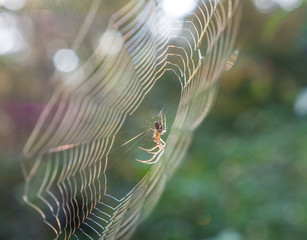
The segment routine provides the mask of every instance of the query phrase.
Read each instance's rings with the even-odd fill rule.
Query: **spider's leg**
[[[161,113],[160,112],[162,126],[164,126],[163,118],[163,114]]]
[[[135,159],[138,161],[142,163],[152,164],[149,162],[153,162],[151,161],[160,153],[162,153],[160,152],[164,150],[163,149],[161,146],[158,151],[154,153],[150,153],[153,154],[152,158],[151,158],[148,160],[143,160]]]
[[[162,142],[161,146],[163,149],[166,145],[166,144],[161,137],[160,140],[161,144]]]
[[[156,145],[156,146],[150,149],[146,149],[141,147],[138,148],[140,149],[147,152],[150,152],[154,150],[160,146],[158,145]]]
[[[142,163],[151,164],[150,162],[157,156],[157,153],[155,153],[152,158],[151,158],[148,160],[141,160],[137,159],[135,160]]]
[[[157,152],[150,160],[144,161],[143,162],[143,163],[150,164],[154,164],[159,161],[159,160],[163,154],[164,153],[164,149],[162,148],[161,147],[161,151]],[[158,155],[158,157],[156,159],[154,158]],[[158,154],[159,153],[159,156]]]
[[[163,127],[163,131],[161,133],[162,136],[167,130],[166,121],[166,115],[164,115],[164,121],[162,125]],[[162,119],[162,116],[161,117]]]
[[[156,152],[152,151],[146,151],[147,153],[155,155],[156,154],[160,152],[163,147],[163,146],[158,145],[159,148]]]
[[[146,163],[148,164],[153,164],[157,163],[163,154],[164,153],[164,149],[162,149],[162,150],[159,154],[155,161],[152,161]]]

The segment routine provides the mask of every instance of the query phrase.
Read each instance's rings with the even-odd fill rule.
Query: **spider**
[[[154,129],[152,128],[149,129],[152,130],[153,130],[153,138],[152,136],[153,141],[157,144],[156,146],[150,149],[146,149],[141,147],[138,148],[144,151],[153,155],[149,160],[143,160],[135,159],[138,161],[142,163],[150,164],[154,164],[159,161],[159,160],[164,152],[165,145],[166,145],[162,138],[161,137],[165,132],[166,134],[166,116],[161,114],[161,122],[156,121],[155,123],[154,121]],[[158,148],[157,152],[153,150],[157,149]],[[163,120],[164,117],[164,122]]]

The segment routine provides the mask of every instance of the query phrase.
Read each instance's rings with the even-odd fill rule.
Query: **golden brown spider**
[[[136,159],[137,161],[148,164],[153,164],[159,161],[159,160],[164,152],[165,143],[161,137],[166,131],[166,116],[161,114],[161,122],[156,121],[154,124],[155,129],[151,128],[150,129],[154,131],[152,139],[157,145],[154,147],[150,149],[145,149],[140,147],[138,148],[149,153],[153,155],[149,160],[142,160]],[[154,151],[157,147],[158,149],[158,150],[154,152]],[[163,120],[164,117],[164,122]]]

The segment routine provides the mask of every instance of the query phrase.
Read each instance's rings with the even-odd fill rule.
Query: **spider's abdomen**
[[[154,133],[152,138],[154,142],[159,143],[160,141],[160,133],[157,129],[155,132],[156,133]]]

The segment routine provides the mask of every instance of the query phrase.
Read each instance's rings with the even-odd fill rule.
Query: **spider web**
[[[224,70],[232,53],[240,19],[240,0],[204,0],[198,1],[196,8],[183,19],[173,19],[167,16],[161,5],[161,1],[147,0],[132,0],[112,16],[101,40],[86,61],[74,73],[63,75],[54,73],[55,90],[47,106],[41,115],[24,149],[24,160],[22,166],[25,178],[24,201],[38,212],[59,239],[129,239],[140,222],[146,219],[157,203],[169,178],[173,175],[183,158],[192,138],[193,132],[207,115],[214,101],[219,77]],[[110,194],[108,172],[113,160],[110,156],[118,136],[128,118],[132,118],[159,80],[164,80],[165,72],[171,72],[181,87],[178,93],[180,97],[173,120],[169,123],[165,151],[157,163],[152,165],[145,174],[130,190],[121,197]],[[82,46],[82,42],[94,20],[99,8],[100,1],[94,0],[80,31],[71,47],[77,50]],[[127,159],[119,161],[136,161],[127,155]]]

